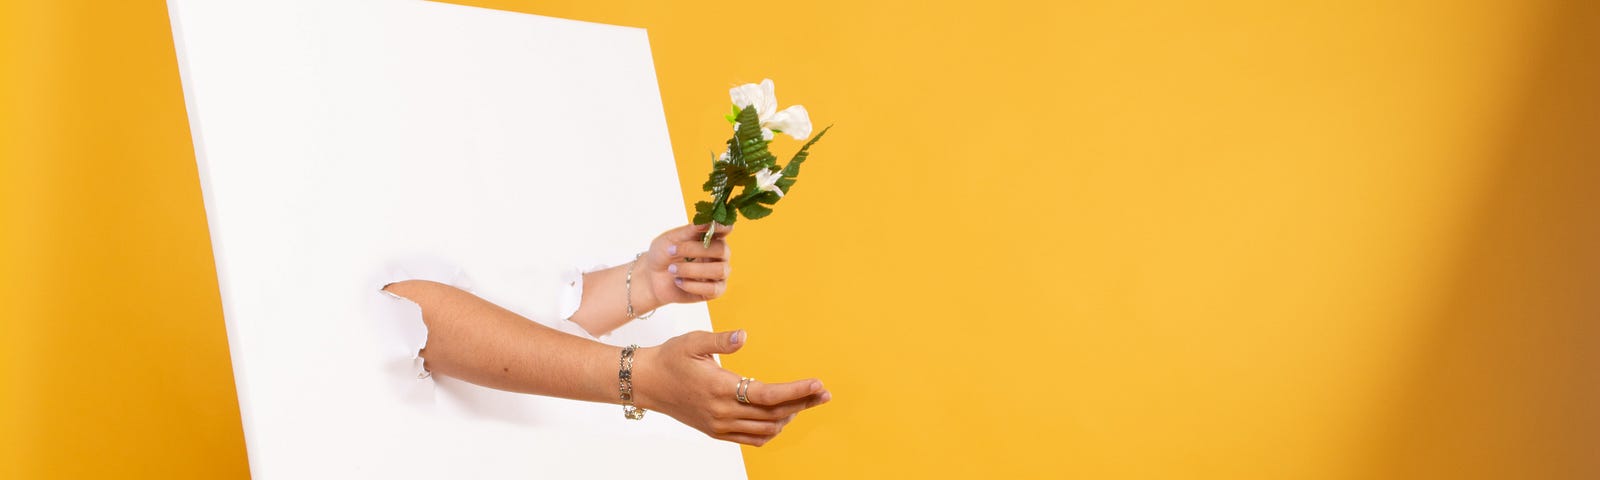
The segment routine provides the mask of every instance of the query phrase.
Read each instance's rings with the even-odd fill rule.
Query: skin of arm
[[[454,377],[483,386],[509,391],[596,402],[613,402],[617,393],[590,379],[617,376],[614,348],[551,329],[452,286],[424,280],[408,280],[387,285],[385,290],[415,302],[421,307],[428,330],[426,345],[421,353],[430,372]]]
[[[420,305],[429,333],[422,355],[430,372],[501,390],[595,402],[619,403],[618,378],[619,348],[559,332],[449,285],[419,280],[409,280],[388,285],[383,289]],[[716,333],[692,332],[670,339],[662,345],[642,348],[635,353],[633,380],[636,406],[662,412],[713,437],[758,446],[768,443],[800,411],[826,403],[832,396],[817,379],[808,379],[779,384],[753,382],[749,390],[750,405],[735,402],[734,392],[740,376],[719,367],[712,355],[735,353],[748,338],[744,331]],[[726,244],[721,245],[719,258],[691,239],[698,251],[679,244],[676,238],[694,236],[693,227],[684,227],[659,236],[645,257],[660,256],[636,267],[634,281],[641,281],[641,269],[647,269],[648,289],[634,288],[635,299],[651,308],[671,301],[699,301],[722,294],[726,276]],[[589,282],[606,285],[614,268],[586,275],[584,298],[574,322],[584,313],[596,328],[627,323],[621,285],[590,289]],[[683,254],[700,255],[698,269],[671,268]],[[665,291],[653,282],[665,282],[675,291]],[[681,282],[675,273],[694,275]],[[644,310],[635,302],[636,313]]]

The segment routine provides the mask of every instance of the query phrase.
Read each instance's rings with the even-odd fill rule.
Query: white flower
[[[807,110],[802,105],[795,105],[775,113],[769,118],[762,119],[763,127],[789,134],[797,140],[804,140],[812,131],[812,124]]]
[[[813,131],[808,112],[802,105],[791,106],[781,111],[777,110],[777,103],[774,84],[771,79],[765,79],[759,84],[745,84],[730,89],[730,97],[735,106],[741,109],[754,104],[762,129],[764,138],[770,141],[773,130],[787,134],[798,140],[803,140]]]
[[[755,177],[757,186],[760,191],[766,191],[775,192],[781,198],[784,194],[783,190],[776,185],[777,181],[783,177],[781,171],[770,169],[764,169],[755,173]]]

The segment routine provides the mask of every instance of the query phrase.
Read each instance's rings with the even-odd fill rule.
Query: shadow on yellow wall
[[[1600,56],[1600,3],[1581,0],[1558,1],[1539,30],[1541,45],[1527,56],[1530,77],[1514,114],[1505,118],[1507,134],[1469,228],[1460,232],[1465,246],[1452,270],[1444,300],[1402,368],[1407,373],[1393,389],[1394,402],[1372,446],[1376,460],[1374,478],[1600,478],[1600,375],[1600,240]]]

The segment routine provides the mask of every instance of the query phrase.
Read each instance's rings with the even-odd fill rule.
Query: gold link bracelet
[[[624,410],[625,418],[632,420],[641,420],[647,410],[636,407],[633,403],[633,395],[631,379],[634,353],[639,347],[635,344],[623,348],[619,362],[620,399]]]

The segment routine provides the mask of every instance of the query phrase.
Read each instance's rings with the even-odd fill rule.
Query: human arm
[[[492,388],[514,392],[606,403],[619,403],[618,364],[620,349],[551,329],[459,289],[436,282],[409,280],[388,285],[383,289],[420,305],[429,336],[421,354],[429,371]],[[768,442],[800,411],[826,402],[832,397],[815,378],[779,384],[753,383],[749,390],[750,406],[734,401],[734,390],[740,376],[718,367],[712,354],[731,354],[744,345],[743,331],[722,333],[692,332],[675,337],[659,346],[641,348],[635,355],[633,374],[635,404],[643,409],[659,411],[716,438],[754,445]]]

